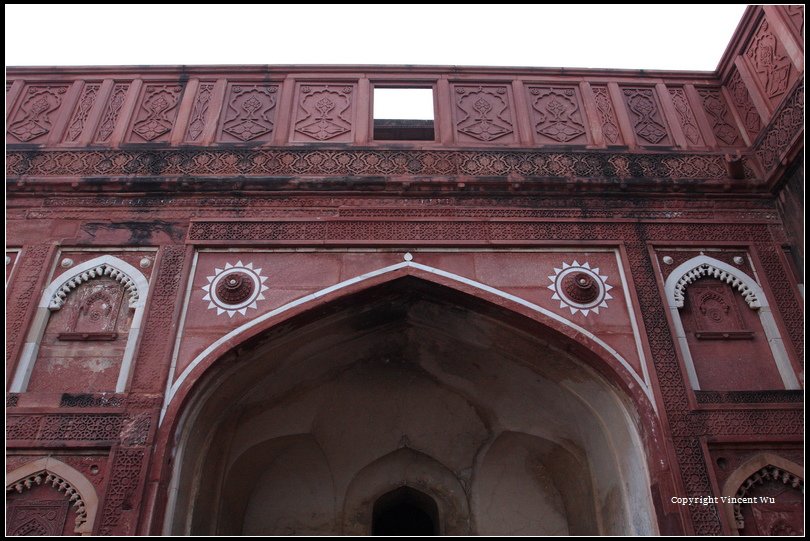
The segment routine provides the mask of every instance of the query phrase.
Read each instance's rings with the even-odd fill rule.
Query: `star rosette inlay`
[[[209,302],[208,309],[216,309],[218,315],[225,313],[231,318],[238,312],[244,316],[249,308],[257,309],[257,302],[265,299],[263,292],[269,288],[264,283],[268,278],[262,275],[262,268],[254,268],[253,263],[244,264],[241,260],[234,265],[227,262],[223,268],[215,268],[213,276],[207,276],[208,283],[201,287],[206,293],[202,300]]]
[[[555,274],[548,276],[552,283],[548,287],[553,293],[552,299],[560,301],[560,308],[569,308],[572,315],[579,311],[583,316],[588,316],[591,311],[599,315],[599,308],[608,308],[607,301],[613,299],[609,292],[613,287],[607,283],[608,277],[600,274],[600,268],[591,268],[588,262],[580,264],[575,260],[573,264],[563,263],[561,268],[554,268]]]

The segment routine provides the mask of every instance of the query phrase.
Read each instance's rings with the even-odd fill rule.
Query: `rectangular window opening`
[[[387,141],[435,141],[434,122],[434,101],[432,88],[380,88],[374,87],[373,103],[374,140]]]

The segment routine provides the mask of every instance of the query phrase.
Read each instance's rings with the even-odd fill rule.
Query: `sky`
[[[612,5],[537,6],[515,4],[451,5],[360,5],[356,4],[260,5],[238,4],[215,5],[5,4],[6,65],[253,64],[409,64],[714,70],[742,15],[745,5]]]
[[[5,4],[5,65],[134,65],[229,64],[401,64],[714,70],[744,11],[746,5],[539,5],[505,4],[368,5],[350,4],[265,5],[237,4],[201,5],[156,4],[144,5],[118,4]]]

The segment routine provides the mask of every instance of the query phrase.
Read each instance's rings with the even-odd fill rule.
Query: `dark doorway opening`
[[[439,535],[438,520],[438,508],[436,503],[430,496],[409,487],[401,487],[383,495],[375,502],[373,510],[372,535],[389,536],[398,536]]]

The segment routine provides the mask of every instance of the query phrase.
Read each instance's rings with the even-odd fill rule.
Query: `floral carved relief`
[[[322,141],[351,142],[354,89],[353,85],[326,85],[307,84],[299,86],[293,141]]]
[[[135,118],[130,139],[134,142],[156,142],[168,140],[176,118],[177,110],[183,91],[183,86],[175,84],[151,84],[145,86]]]
[[[455,86],[454,102],[455,126],[459,140],[471,140],[487,142],[512,142],[514,129],[508,90],[506,86],[480,86]]]
[[[278,95],[278,85],[257,85],[240,83],[230,85],[227,96],[223,122],[220,131],[219,138],[220,142],[243,142],[259,140],[265,141],[269,139],[275,129],[275,118]]]
[[[22,101],[8,126],[8,132],[11,137],[10,143],[21,142],[25,143],[41,141],[52,130],[56,115],[62,104],[64,96],[67,90],[67,85],[33,85],[27,87],[24,92]]]
[[[581,103],[576,87],[551,87],[529,86],[529,97],[533,115],[535,136],[540,143],[559,144],[587,144],[587,139]]]

